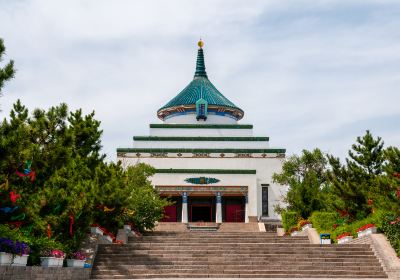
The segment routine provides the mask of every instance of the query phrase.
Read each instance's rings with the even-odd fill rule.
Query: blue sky
[[[387,145],[400,146],[400,1],[369,0],[325,1],[189,1],[74,1],[14,1],[0,0],[0,37],[4,39],[7,49],[6,60],[14,58],[17,72],[15,79],[5,85],[0,102],[2,111],[0,117],[6,117],[13,103],[19,98],[31,109],[38,107],[45,108],[65,101],[72,110],[82,107],[87,114],[94,109],[98,119],[102,121],[104,151],[112,161],[117,147],[131,147],[133,135],[148,135],[148,123],[158,123],[156,111],[172,98],[190,82],[194,73],[198,37],[203,37],[207,71],[211,81],[227,97],[246,112],[242,123],[254,123],[256,135],[270,136],[271,146],[287,148],[288,155],[316,147],[344,158],[353,141],[367,129],[382,137]]]

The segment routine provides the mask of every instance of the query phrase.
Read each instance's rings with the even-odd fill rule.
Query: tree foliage
[[[384,158],[383,142],[379,136],[376,140],[368,130],[363,137],[357,137],[357,143],[352,145],[352,150],[349,151],[349,158],[346,159],[346,165],[342,165],[339,159],[332,156],[328,156],[329,162],[332,169],[328,174],[332,187],[333,192],[337,197],[333,207],[342,211],[348,215],[350,219],[361,219],[371,214],[373,208],[371,203],[381,191],[379,184],[377,184],[378,177],[382,175],[385,156]]]
[[[326,187],[326,176],[327,160],[324,154],[318,149],[311,151],[303,150],[301,156],[294,155],[288,158],[283,164],[281,173],[273,175],[273,181],[283,185],[288,185],[289,189],[285,198],[288,205],[288,210],[297,212],[301,217],[306,218],[310,216],[313,211],[326,209],[326,200],[327,196]]]
[[[1,95],[1,91],[4,85],[4,83],[14,77],[15,71],[14,66],[14,62],[15,61],[11,60],[3,67],[0,66],[0,97]],[[0,38],[0,62],[2,62],[4,58],[3,58],[6,49],[4,45],[3,39]]]
[[[398,241],[400,220],[400,149],[396,147],[389,147],[385,149],[381,137],[374,138],[367,130],[365,135],[356,139],[356,143],[352,145],[349,156],[343,165],[338,158],[331,155],[325,157],[318,149],[311,151],[303,151],[301,155],[289,157],[283,164],[282,172],[273,176],[274,181],[290,187],[286,197],[287,207],[282,210],[282,219],[286,224],[290,224],[291,218],[297,214],[312,221],[315,228],[321,232],[330,232],[334,238],[346,231],[356,235],[356,230],[368,223],[373,223],[386,234],[396,250],[400,253],[400,245]]]
[[[158,195],[151,185],[148,178],[154,174],[154,169],[148,165],[142,164],[125,169],[119,164],[105,162],[101,149],[101,137],[100,122],[94,118],[94,113],[83,115],[81,109],[70,113],[66,104],[52,107],[47,110],[37,109],[30,115],[28,109],[18,100],[11,111],[9,120],[4,119],[0,126],[0,202],[2,208],[7,207],[13,211],[0,211],[1,222],[17,228],[26,235],[37,238],[48,238],[49,233],[52,240],[60,242],[72,250],[78,248],[80,243],[87,233],[90,224],[95,222],[115,233],[116,229],[127,223],[133,223],[139,230],[152,229],[156,221],[162,218],[162,211],[167,202]],[[19,196],[14,202],[10,199],[11,194]],[[24,175],[35,173],[34,177]]]

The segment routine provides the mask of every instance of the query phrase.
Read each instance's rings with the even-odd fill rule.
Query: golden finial
[[[200,37],[199,43],[198,41],[198,45],[201,50],[202,47],[203,49],[204,43]]]

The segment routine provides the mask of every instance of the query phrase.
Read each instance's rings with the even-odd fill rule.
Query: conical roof
[[[204,60],[204,55],[202,47],[203,45],[202,41],[199,42],[199,47],[197,56],[196,67],[194,78],[182,91],[165,105],[158,110],[158,115],[162,120],[163,111],[174,108],[179,107],[195,106],[196,102],[200,99],[205,99],[210,107],[219,107],[229,109],[229,111],[234,112],[237,119],[241,119],[243,116],[243,111],[218,91],[208,78],[206,71]]]

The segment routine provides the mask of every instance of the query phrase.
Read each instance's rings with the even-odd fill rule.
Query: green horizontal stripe
[[[256,174],[256,170],[247,170],[227,169],[156,169],[155,173],[178,173],[205,174]]]
[[[133,140],[138,141],[269,141],[269,137],[179,137],[167,136],[163,137],[157,136],[135,136],[134,135]]]
[[[227,124],[150,124],[150,128],[169,128],[190,129],[252,129],[254,125],[247,125],[231,124],[233,125]]]
[[[166,149],[160,148],[117,148],[117,152],[134,153],[140,152],[145,153],[285,153],[287,149],[282,149],[278,148],[274,149],[200,149],[193,149],[171,148],[164,148]]]

